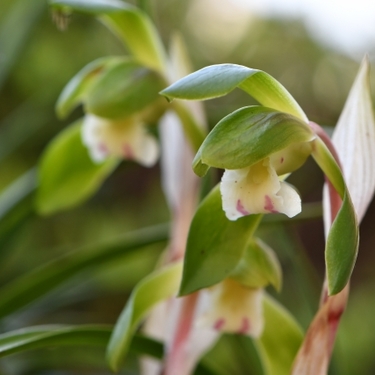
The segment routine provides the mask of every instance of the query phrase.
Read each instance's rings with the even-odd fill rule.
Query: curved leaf
[[[209,134],[203,143],[193,163],[198,173],[201,173],[200,165],[204,164],[215,167],[225,169],[238,169],[251,166],[264,158],[293,144],[308,142],[314,139],[315,135],[310,127],[304,122],[293,116],[264,107],[258,106],[252,106],[239,109],[225,117],[217,124]],[[309,147],[305,150],[301,148],[299,158],[303,163],[311,151]]]
[[[67,280],[91,267],[103,266],[107,262],[111,262],[141,248],[154,243],[163,242],[168,239],[168,225],[160,225],[153,227],[147,228],[134,232],[128,233],[110,242],[88,247],[86,249],[76,250],[44,265],[26,274],[21,276],[5,285],[0,288],[0,319],[22,308],[28,304],[33,302],[59,286]]]
[[[140,111],[160,98],[158,93],[161,88],[165,86],[164,80],[158,73],[147,68],[134,61],[129,60],[125,61],[119,61],[106,69],[99,75],[87,93],[85,100],[85,108],[88,112],[104,118],[113,118],[126,117]]]
[[[166,59],[164,49],[162,43],[154,26],[145,13],[131,5],[117,0],[50,0],[51,6],[55,9],[65,12],[75,11],[97,16],[106,24],[108,28],[116,34],[127,46],[136,59],[142,64],[150,68],[160,72],[164,72],[166,64],[165,63]]]
[[[162,91],[161,94],[165,96],[169,99],[179,99],[202,100],[215,98],[226,95],[232,91],[237,87],[242,89],[257,100],[262,105],[279,111],[288,113],[295,116],[303,121],[307,122],[307,118],[298,104],[290,94],[278,81],[268,74],[262,71],[235,64],[219,64],[206,67],[195,72],[181,79]]]
[[[327,240],[325,253],[328,285],[328,290],[330,295],[339,293],[345,286],[349,280],[356,260],[358,251],[359,235],[358,222],[354,208],[340,169],[330,152],[321,139],[317,138],[314,142],[315,147],[312,155],[317,163],[330,181],[342,199],[342,205],[330,229]]]
[[[255,340],[255,344],[258,350],[264,369],[265,375],[289,375],[292,367],[293,361],[303,340],[303,332],[290,313],[286,311],[284,307],[271,297],[266,294],[263,301],[264,316],[265,324],[264,330],[260,338]]]
[[[51,142],[42,156],[39,169],[39,186],[37,190],[36,203],[37,211],[41,214],[51,214],[58,211],[70,208],[82,202],[94,194],[104,180],[114,169],[119,162],[115,159],[109,159],[101,164],[94,164],[91,160],[86,149],[81,140],[81,119],[64,130]]]
[[[221,197],[218,185],[201,203],[192,221],[189,232],[184,262],[183,276],[179,295],[184,295],[189,294],[199,289],[211,286],[221,281],[228,276],[238,265],[244,253],[247,244],[252,234],[256,228],[262,216],[263,215],[252,215],[246,216],[235,221],[231,221],[227,219],[222,208]]]
[[[171,297],[177,293],[181,277],[182,267],[182,263],[177,263],[156,271],[145,278],[136,286],[131,295],[115,326],[109,343],[107,349],[107,358],[110,368],[114,371],[118,371],[122,361],[127,353],[132,336],[147,312],[156,304],[163,300]]]
[[[86,94],[93,83],[100,73],[108,66],[124,60],[124,58],[116,57],[102,57],[88,64],[73,77],[64,88],[58,99],[56,106],[56,111],[59,118],[63,119],[68,116],[73,109],[81,102],[82,102]]]

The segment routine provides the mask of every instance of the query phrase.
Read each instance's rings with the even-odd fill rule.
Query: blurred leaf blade
[[[266,294],[263,302],[265,325],[264,330],[260,338],[255,340],[255,344],[258,350],[264,369],[266,375],[289,375],[295,357],[303,339],[303,332],[292,316],[278,302]]]
[[[8,315],[35,301],[60,285],[70,278],[91,267],[101,266],[106,263],[130,253],[142,247],[155,243],[167,241],[168,235],[168,225],[159,225],[123,235],[109,243],[89,247],[89,251],[75,251],[48,263],[4,285],[0,290],[1,297],[0,302],[0,318]]]
[[[36,203],[36,208],[39,213],[44,214],[49,214],[75,206],[90,197],[100,186],[103,181],[113,170],[117,165],[118,159],[110,159],[100,164],[94,164],[88,154],[86,147],[82,144],[81,137],[81,119],[73,124],[55,137],[45,151],[41,159],[39,170],[39,186],[37,190]]]
[[[50,0],[50,4],[52,8],[66,12],[76,11],[85,13],[100,17],[105,24],[117,35],[125,42],[131,52],[137,59],[140,63],[159,72],[164,72],[166,64],[165,63],[166,59],[163,45],[154,26],[147,15],[132,5],[116,0],[98,0],[94,1],[86,0]]]
[[[156,304],[161,301],[169,298],[177,293],[180,282],[182,270],[182,263],[179,262],[156,271],[145,278],[136,286],[131,295],[115,326],[109,343],[107,349],[107,360],[111,369],[115,372],[119,370],[121,364],[128,350],[131,339],[141,320],[150,309]]]

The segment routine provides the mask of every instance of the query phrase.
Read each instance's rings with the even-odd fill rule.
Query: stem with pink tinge
[[[333,296],[328,296],[328,289],[326,279],[322,290],[321,305],[306,334],[304,341],[301,346],[295,360],[292,371],[292,375],[326,375],[327,373],[330,360],[340,319],[346,307],[349,293],[349,282],[341,292]],[[337,193],[328,179],[326,179],[329,189],[330,206],[331,216],[331,224],[332,224],[341,206],[342,201],[338,193]],[[334,146],[329,137],[319,125],[311,122],[310,125],[328,148],[340,167],[339,158]]]

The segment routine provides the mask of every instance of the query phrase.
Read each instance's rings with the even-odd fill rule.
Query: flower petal
[[[145,166],[151,166],[155,164],[159,155],[159,147],[156,139],[147,132],[143,124],[135,117],[131,117],[121,120],[111,120],[99,117],[91,114],[87,114],[84,119],[82,131],[82,141],[88,147],[90,155],[93,161],[98,163],[110,156],[115,156],[136,161]]]
[[[197,325],[203,327],[210,327],[218,331],[245,334],[254,337],[259,337],[262,332],[264,324],[263,319],[263,310],[262,306],[263,294],[263,288],[248,288],[233,279],[227,278],[222,282],[211,288],[207,289],[201,291],[202,298],[205,298],[206,307],[204,311],[197,321]]]
[[[220,188],[222,196],[223,208],[229,220],[236,220],[240,217],[251,214],[262,213],[283,213],[292,218],[301,211],[301,201],[299,196],[295,190],[287,183],[280,181],[268,157],[250,167],[236,170],[226,170],[223,175]]]
[[[361,221],[372,199],[375,188],[375,124],[369,84],[369,63],[366,57],[362,63],[358,73],[333,134],[332,141],[335,146],[341,162],[344,175],[359,221]],[[329,206],[327,201],[324,206],[325,216],[328,216],[325,221],[329,223]],[[325,200],[328,199],[325,193]]]

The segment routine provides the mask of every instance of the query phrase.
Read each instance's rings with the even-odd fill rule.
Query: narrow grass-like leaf
[[[289,375],[292,367],[293,361],[302,342],[303,338],[303,332],[290,313],[276,301],[265,293],[263,304],[265,325],[264,330],[260,338],[255,340],[255,344],[258,350],[264,370],[264,375]]]
[[[340,169],[330,152],[321,139],[319,138],[314,141],[314,150],[312,154],[315,160],[332,184],[342,199],[342,205],[330,229],[327,240],[325,254],[328,285],[328,290],[330,295],[339,293],[345,286],[349,280],[355,263],[358,251],[359,236],[358,223],[354,208]]]
[[[118,371],[123,360],[129,348],[130,341],[141,321],[154,305],[161,301],[171,297],[177,293],[181,278],[182,269],[182,265],[180,262],[156,271],[145,278],[136,286],[131,295],[114,328],[107,350],[107,358],[110,368],[114,371]]]
[[[221,197],[218,185],[211,192],[201,203],[192,221],[189,232],[184,264],[183,277],[179,294],[184,295],[189,294],[199,289],[211,286],[221,281],[225,278],[236,268],[244,253],[247,244],[252,234],[256,228],[261,218],[261,215],[251,215],[241,218],[236,221],[231,221],[227,219],[222,208]]]
[[[110,159],[100,164],[94,164],[90,158],[86,149],[81,140],[81,119],[63,131],[49,144],[41,159],[39,173],[39,186],[37,191],[36,204],[37,211],[41,214],[51,214],[58,211],[70,208],[82,202],[94,194],[106,177],[111,173],[118,163],[117,159]]]
[[[262,105],[279,111],[288,113],[295,116],[303,121],[307,122],[307,118],[298,104],[291,95],[278,81],[268,74],[262,71],[235,64],[220,64],[206,67],[191,74],[181,79],[162,91],[161,94],[170,99],[206,100],[223,96],[233,91],[236,87],[240,88],[256,99]]]
[[[110,65],[115,64],[124,60],[124,58],[116,57],[102,57],[88,64],[75,75],[67,84],[60,95],[56,104],[56,111],[59,118],[63,119],[68,116],[73,109],[80,103],[82,102],[88,92],[89,88],[98,77],[100,73]]]
[[[309,126],[304,122],[293,116],[286,113],[278,112],[273,109],[260,106],[252,106],[239,109],[225,117],[219,122],[209,134],[203,143],[199,151],[200,162],[207,165],[224,169],[238,169],[250,166],[276,152],[286,148],[293,144],[309,142],[315,138],[315,135]],[[294,158],[298,161],[298,167],[303,163],[310,153],[311,147],[301,148],[299,157]],[[194,167],[199,167],[197,159],[194,160]]]
[[[165,72],[166,62],[165,52],[162,43],[154,26],[146,14],[130,4],[117,0],[49,0],[52,8],[65,12],[70,12],[75,11],[97,16],[106,24],[108,28],[116,34],[126,45],[137,60],[149,68],[154,69],[160,72]]]
[[[106,262],[111,262],[133,252],[145,246],[156,243],[165,242],[168,238],[168,225],[160,225],[153,227],[147,228],[121,236],[109,242],[88,247],[80,251],[76,250],[44,265],[8,283],[0,288],[0,319],[14,312],[35,301],[55,289],[74,276],[90,268],[103,266]]]

